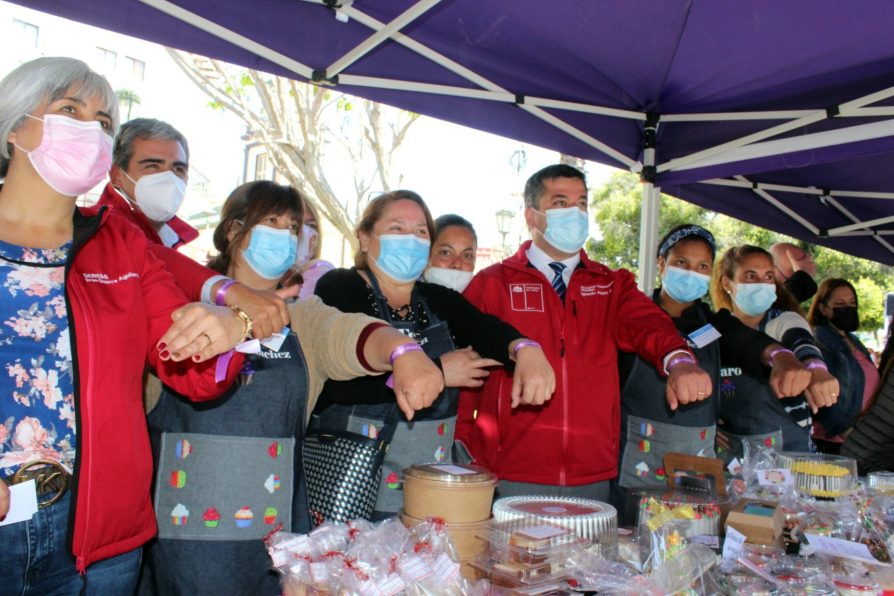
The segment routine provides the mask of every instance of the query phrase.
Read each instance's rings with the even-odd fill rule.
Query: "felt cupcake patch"
[[[238,510],[234,516],[235,521],[237,528],[248,528],[251,526],[254,516],[254,515],[250,508],[245,506]]]
[[[264,483],[264,486],[267,491],[272,494],[277,491],[281,488],[281,484],[279,475],[275,474],[270,474]]]
[[[183,439],[183,440],[178,441],[175,447],[175,454],[178,459],[186,459],[192,452],[192,447],[191,443],[187,440]]]
[[[206,527],[211,528],[215,528],[218,526],[221,516],[217,509],[213,507],[209,507],[203,514],[203,520]]]
[[[171,487],[176,488],[182,488],[186,485],[187,477],[187,473],[183,470],[177,470],[172,472],[169,479],[169,483]]]
[[[183,504],[179,503],[171,510],[171,517],[173,525],[178,526],[183,526],[187,524],[190,512]]]

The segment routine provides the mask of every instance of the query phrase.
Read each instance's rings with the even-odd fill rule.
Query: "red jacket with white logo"
[[[188,301],[162,263],[148,249],[149,242],[141,231],[106,208],[76,210],[74,239],[66,267],[65,290],[73,358],[77,453],[71,490],[75,514],[67,535],[80,572],[92,563],[138,548],[157,532],[150,494],[153,466],[142,400],[143,371],[146,364],[154,368],[163,382],[181,394],[204,400],[219,396],[233,381],[244,359],[238,353],[230,362],[226,381],[215,382],[216,358],[200,364],[163,362],[158,357],[157,342],[172,324],[171,313]]]
[[[150,241],[157,244],[163,244],[161,237],[144,214],[138,211],[108,183],[105,188],[97,204],[101,206],[108,206],[114,209],[123,217],[141,229]],[[165,223],[178,235],[178,241],[170,248],[177,248],[198,238],[199,232],[185,221],[176,216]]]
[[[465,291],[466,298],[485,313],[493,314],[540,343],[556,375],[557,389],[546,405],[511,407],[512,374],[502,369],[493,370],[480,391],[464,391],[460,400],[457,438],[463,442],[477,461],[505,480],[567,486],[595,483],[616,477],[620,424],[620,406],[617,350],[637,353],[661,369],[663,357],[675,349],[688,349],[668,316],[637,288],[633,275],[627,270],[612,270],[590,259],[581,250],[581,264],[571,275],[564,305],[543,274],[529,264],[526,254],[530,240],[513,256],[478,273]]]

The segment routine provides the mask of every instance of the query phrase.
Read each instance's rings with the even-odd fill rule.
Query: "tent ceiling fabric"
[[[293,78],[330,79],[339,90],[618,167],[640,170],[643,159],[643,127],[648,113],[658,114],[655,184],[665,192],[761,226],[887,264],[894,264],[894,206],[894,46],[890,33],[894,7],[890,0],[744,0],[723,3],[712,0],[561,0],[417,0],[251,0],[115,0],[13,0],[25,6],[202,55]],[[761,190],[767,184],[786,187],[782,190]],[[869,230],[852,224],[878,222]],[[693,160],[704,151],[708,161]]]

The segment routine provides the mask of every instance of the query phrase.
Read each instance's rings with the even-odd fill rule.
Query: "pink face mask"
[[[48,185],[61,194],[68,196],[79,196],[92,188],[102,180],[111,166],[112,152],[112,137],[104,131],[98,121],[84,122],[69,117],[51,114],[47,115],[43,119],[27,114],[31,118],[43,121],[43,136],[40,145],[30,152],[14,145],[27,154],[35,170]]]

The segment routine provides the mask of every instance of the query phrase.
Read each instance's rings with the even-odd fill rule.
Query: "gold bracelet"
[[[242,309],[238,306],[234,305],[229,307],[244,324],[244,333],[238,343],[241,343],[251,338],[253,323],[251,317]]]

